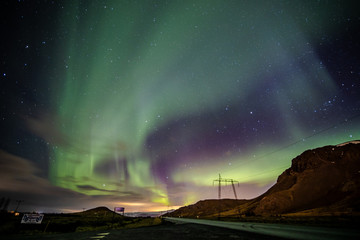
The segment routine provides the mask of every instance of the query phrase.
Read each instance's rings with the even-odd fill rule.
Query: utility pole
[[[15,214],[17,212],[19,207],[22,202],[25,202],[22,200],[16,200],[17,204],[18,202],[16,209],[15,210]]]
[[[234,193],[235,198],[237,201],[237,196],[234,185],[234,182],[237,182],[239,185],[238,181],[231,179],[226,179],[221,177],[220,172],[219,174],[219,178],[214,180],[213,181],[213,186],[215,182],[218,182],[218,196],[219,200],[222,200],[221,199],[221,185],[222,181],[226,185],[228,182],[232,184],[232,186]],[[218,219],[220,219],[221,213],[221,201],[220,201],[219,202],[219,206]]]
[[[213,186],[215,182],[218,182],[218,198],[220,201],[221,197],[221,185],[222,179],[220,173],[219,174],[219,178],[215,180],[213,180]]]
[[[3,208],[2,209],[3,211],[7,211],[8,210],[8,206],[10,202],[10,198],[6,198],[8,199],[4,200]]]
[[[221,178],[220,172],[219,174],[219,178],[215,180],[213,180],[213,186],[215,182],[218,182],[218,197],[220,201],[221,197],[221,184],[222,182],[226,184],[227,183],[231,183],[232,185],[233,190],[235,198],[237,201],[237,196],[234,184],[234,182],[239,184],[239,182],[235,180],[231,179],[229,179]]]
[[[231,179],[231,182],[235,197],[236,201],[237,200],[237,196],[236,191],[234,185],[234,181],[233,179]],[[238,183],[239,186],[239,182],[237,181],[235,181],[236,182]]]

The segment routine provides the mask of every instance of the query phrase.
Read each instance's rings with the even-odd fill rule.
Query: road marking
[[[301,226],[295,225],[277,224],[261,223],[229,222],[209,220],[197,219],[175,218],[170,218],[166,217],[165,220],[172,222],[181,222],[188,223],[203,224],[211,226],[222,227],[239,230],[263,234],[272,236],[276,236],[285,238],[290,239],[296,239],[301,240],[305,239],[320,240],[325,240],[360,239],[360,231],[356,229],[342,229],[321,227]]]
[[[93,236],[89,238],[93,239],[101,239],[105,237],[111,233],[108,232],[104,232],[106,233],[98,233],[97,236]]]

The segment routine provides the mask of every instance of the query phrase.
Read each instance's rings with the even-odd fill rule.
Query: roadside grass
[[[18,234],[35,235],[40,234],[63,233],[75,232],[96,231],[115,229],[134,228],[158,225],[162,223],[161,218],[149,218],[151,217],[139,218],[127,217],[117,214],[84,215],[74,214],[45,214],[41,224],[21,224],[22,214],[15,216],[13,214],[5,213],[1,213],[0,220],[0,234]]]

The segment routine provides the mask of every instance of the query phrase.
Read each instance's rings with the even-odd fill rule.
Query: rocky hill
[[[327,146],[315,149],[307,150],[292,160],[292,165],[279,176],[275,185],[262,195],[252,200],[219,200],[209,200],[201,201],[193,205],[181,208],[170,214],[172,216],[195,217],[215,217],[220,211],[222,216],[232,217],[242,215],[248,216],[256,215],[260,216],[279,215],[323,216],[336,215],[360,215],[360,141],[353,141],[335,146]]]
[[[86,211],[75,213],[74,214],[86,216],[102,216],[115,213],[106,207],[102,206],[100,207],[98,207],[91,209],[86,210]]]
[[[200,201],[195,204],[179,208],[179,209],[174,211],[174,212],[167,214],[167,216],[180,217],[189,217],[189,218],[209,216],[215,216],[221,212],[232,210],[241,205],[249,201],[247,200],[224,199],[220,200],[211,199],[209,200],[204,200]]]

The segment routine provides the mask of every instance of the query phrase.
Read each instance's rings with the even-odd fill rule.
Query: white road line
[[[93,239],[101,239],[105,237],[111,233],[108,232],[104,232],[106,233],[98,233],[97,236],[93,236],[89,238]]]
[[[268,235],[283,237],[290,239],[294,239],[301,240],[305,239],[320,240],[325,240],[360,239],[360,230],[339,229],[333,228],[317,227],[297,226],[293,225],[277,224],[255,223],[247,222],[228,222],[208,220],[198,219],[174,218],[165,218],[166,220],[177,223],[177,222],[203,224],[212,226],[223,227],[233,229],[246,231]]]

